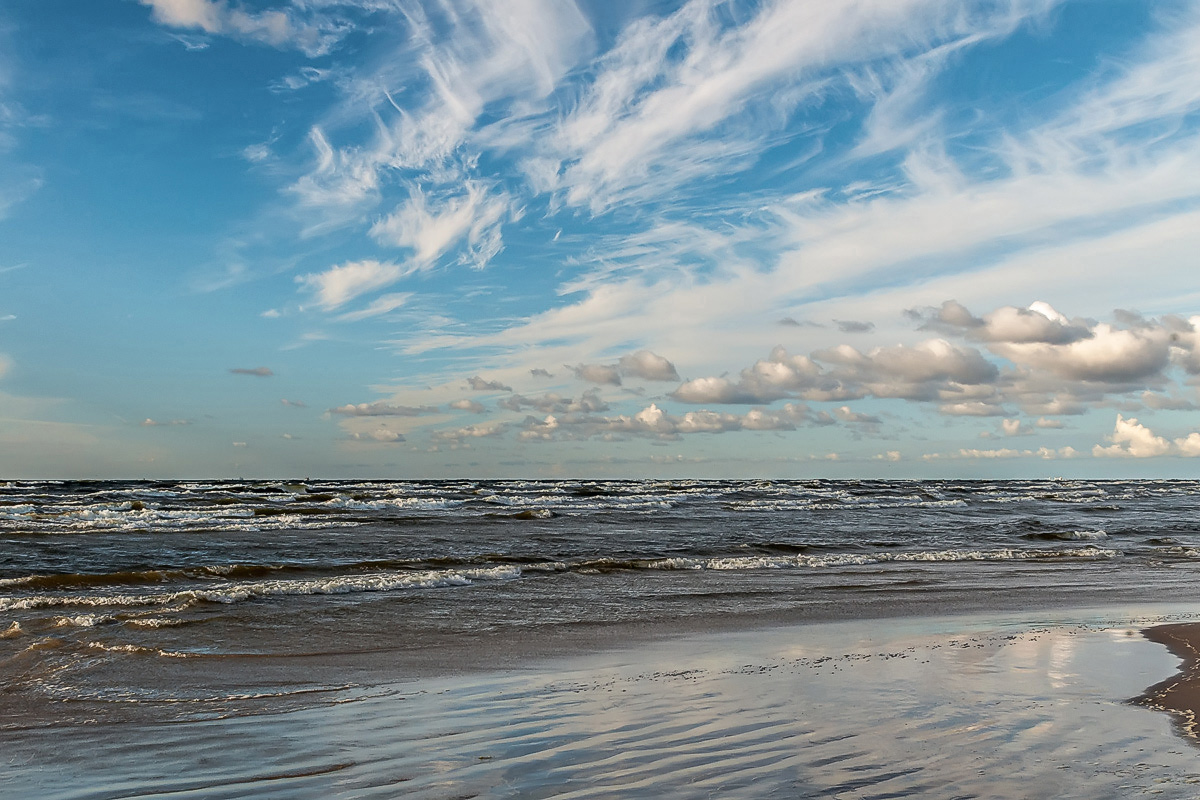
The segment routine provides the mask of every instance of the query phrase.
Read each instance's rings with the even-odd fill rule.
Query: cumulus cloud
[[[544,378],[548,379],[554,377],[553,374],[542,368],[532,368],[530,371],[531,376],[535,378]]]
[[[356,432],[351,434],[351,438],[357,440],[370,440],[382,443],[395,443],[405,441],[405,437],[401,434],[385,427],[381,427],[372,431],[366,432]]]
[[[549,414],[543,419],[527,417],[517,438],[526,441],[585,439],[595,437],[618,439],[630,436],[664,440],[674,440],[686,435],[703,433],[716,434],[738,431],[791,431],[801,424],[822,425],[834,422],[829,415],[813,414],[806,405],[789,403],[778,409],[752,409],[743,415],[707,410],[690,411],[677,416],[652,403],[632,415],[604,416],[582,413]]]
[[[1180,455],[1188,457],[1200,457],[1200,433],[1192,432],[1186,437],[1174,440],[1174,443]]]
[[[1095,445],[1092,452],[1095,457],[1118,457],[1149,458],[1167,455],[1179,455],[1187,457],[1200,457],[1200,433],[1191,432],[1185,437],[1170,440],[1156,434],[1134,418],[1125,418],[1118,413],[1113,432],[1108,438],[1113,443],[1109,446]]]
[[[392,404],[384,402],[375,402],[373,403],[349,404],[330,409],[329,414],[351,417],[368,417],[391,416],[411,417],[426,414],[437,413],[439,409],[433,406],[412,406]]]
[[[855,399],[858,395],[842,386],[838,380],[824,375],[821,368],[810,357],[790,355],[783,347],[776,346],[767,359],[759,361],[741,372],[739,380],[735,382],[723,377],[698,378],[685,382],[670,395],[675,399],[686,403],[741,404],[758,404],[769,403],[793,393],[799,393],[807,399],[818,400],[832,400]]]
[[[679,376],[674,365],[667,359],[645,349],[620,357],[618,365],[620,372],[625,375],[632,375],[646,380],[657,381],[679,381]]]
[[[473,439],[498,437],[506,431],[508,427],[505,423],[490,423],[481,425],[470,425],[456,429],[436,431],[432,434],[432,438],[439,441],[454,443],[461,443]]]
[[[485,412],[485,407],[477,401],[470,399],[465,398],[453,401],[448,404],[451,409],[467,411],[473,413],[479,414]]]
[[[600,396],[598,390],[592,389],[582,393],[579,399],[565,398],[555,393],[549,393],[533,398],[515,394],[498,402],[501,408],[519,412],[527,408],[547,414],[594,413],[608,410],[609,406]]]
[[[1110,437],[1113,444],[1107,447],[1096,444],[1093,448],[1093,455],[1097,457],[1128,457],[1141,458],[1161,456],[1171,452],[1171,444],[1164,438],[1155,435],[1152,431],[1141,424],[1134,418],[1127,419],[1118,414],[1113,432]]]
[[[837,402],[869,397],[935,404],[940,414],[948,416],[1011,417],[1014,405],[1033,418],[1080,414],[1111,401],[1110,396],[1137,393],[1147,407],[1182,410],[1195,406],[1176,391],[1162,392],[1173,365],[1192,372],[1200,344],[1196,322],[1172,316],[1152,320],[1129,312],[1114,313],[1115,323],[1068,318],[1043,301],[1023,309],[1006,305],[980,317],[952,299],[940,307],[906,312],[925,328],[977,342],[987,350],[941,338],[862,350],[844,343],[795,357],[781,347],[732,378],[724,375],[689,379],[670,394],[673,399],[692,404],[767,404],[782,398]]]
[[[272,370],[266,367],[261,366],[254,368],[232,368],[228,371],[233,374],[260,377],[270,377],[274,374]]]
[[[874,425],[880,424],[882,420],[876,416],[854,411],[848,406],[843,405],[837,408],[833,412],[837,419],[847,423],[857,424]]]
[[[470,389],[476,391],[496,391],[513,392],[512,387],[504,384],[498,381],[488,381],[477,375],[466,379]]]
[[[572,367],[566,366],[572,370],[576,378],[582,380],[603,385],[621,386],[621,380],[620,370],[617,365],[589,364],[583,364]]]

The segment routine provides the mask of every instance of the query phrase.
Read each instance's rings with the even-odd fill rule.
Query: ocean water
[[[12,482],[0,484],[0,705],[0,731],[102,723],[212,719],[288,711],[336,701],[361,687],[412,677],[494,667],[633,639],[770,622],[803,622],[1200,600],[1200,482],[516,481],[404,481],[180,482]]]

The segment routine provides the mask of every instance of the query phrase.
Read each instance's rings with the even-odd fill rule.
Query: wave
[[[1095,541],[1107,539],[1109,534],[1103,530],[1074,530],[1072,531],[1057,531],[1035,532],[1024,534],[1022,538],[1037,540],[1066,541]]]
[[[521,576],[522,568],[513,566],[497,566],[488,568],[391,572],[346,575],[308,579],[288,579],[221,583],[206,587],[148,594],[69,595],[0,596],[0,611],[66,607],[142,607],[207,602],[229,604],[254,599],[271,597],[394,591],[405,589],[421,589],[470,585],[482,581],[510,580]]]

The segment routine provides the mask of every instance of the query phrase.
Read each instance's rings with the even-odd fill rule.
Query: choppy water
[[[17,711],[0,720],[10,729],[53,721],[86,721],[152,704],[158,716],[208,715],[277,708],[279,698],[300,698],[420,665],[487,663],[499,646],[540,653],[594,631],[701,628],[747,618],[830,619],[941,611],[1200,599],[1200,482],[750,482],[704,481],[308,482],[17,482],[0,484],[0,700]]]

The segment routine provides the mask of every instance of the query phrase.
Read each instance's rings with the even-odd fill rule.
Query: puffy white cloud
[[[326,311],[336,309],[361,295],[390,285],[412,273],[413,267],[373,260],[347,262],[320,273],[314,273],[296,277],[297,282],[314,293],[317,304]]]
[[[670,395],[678,401],[699,404],[707,403],[722,404],[757,404],[768,403],[793,393],[801,393],[809,399],[825,400],[852,399],[857,396],[854,392],[845,390],[838,381],[826,378],[821,369],[812,359],[805,356],[792,356],[782,347],[776,346],[768,357],[741,371],[740,379],[735,383],[723,377],[698,378],[685,382]]]
[[[386,428],[381,427],[366,433],[356,433],[352,434],[352,438],[357,439],[370,439],[377,442],[388,443],[405,442],[405,437],[401,434]]]
[[[1174,444],[1181,455],[1188,457],[1200,457],[1200,433],[1192,432],[1187,437],[1174,440]]]
[[[982,326],[972,329],[971,334],[976,338],[990,342],[1068,344],[1091,336],[1085,323],[1071,321],[1044,302],[1038,301],[1023,309],[1010,306],[1001,307],[984,316]]]
[[[1093,447],[1093,455],[1097,457],[1120,457],[1149,458],[1167,455],[1177,455],[1187,457],[1200,457],[1200,433],[1192,432],[1185,437],[1177,438],[1172,441],[1156,434],[1133,418],[1125,418],[1118,414],[1113,433],[1108,438],[1114,443],[1106,447],[1098,444]]]
[[[998,369],[974,349],[956,346],[943,339],[930,339],[913,346],[900,345],[876,348],[864,354],[846,344],[813,354],[816,360],[838,365],[847,372],[847,378],[866,387],[870,393],[880,397],[902,397],[912,399],[926,399],[934,396],[935,383],[950,382],[969,385],[991,382],[998,374]]]
[[[1171,334],[1162,328],[1120,329],[1104,322],[1093,327],[1089,337],[1058,344],[1043,342],[992,342],[993,351],[1020,365],[1032,367],[1070,380],[1121,383],[1136,381],[1160,373],[1170,360]]]
[[[477,414],[485,412],[485,407],[477,401],[466,398],[453,401],[448,404],[449,408],[453,409],[466,411]]]
[[[646,380],[659,381],[679,381],[679,376],[674,365],[667,359],[645,349],[620,357],[618,367],[622,374],[635,376]]]
[[[1146,458],[1166,455],[1171,452],[1171,443],[1163,437],[1157,436],[1149,429],[1139,423],[1137,419],[1131,418],[1127,419],[1118,414],[1113,432],[1110,437],[1113,444],[1107,447],[1098,444],[1093,447],[1093,455],[1097,457],[1123,457]]]

